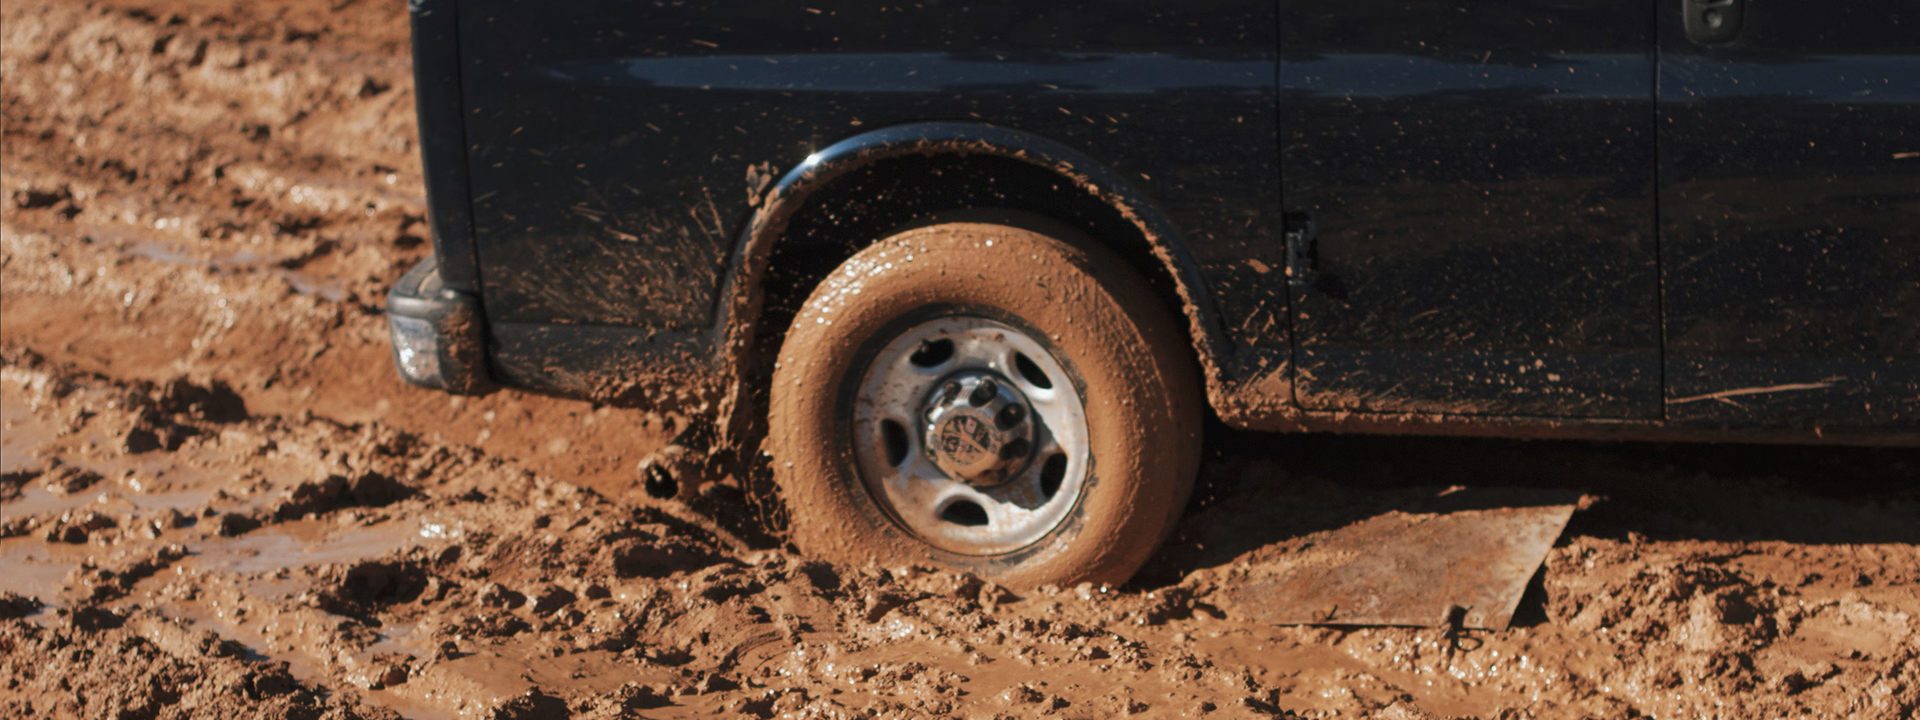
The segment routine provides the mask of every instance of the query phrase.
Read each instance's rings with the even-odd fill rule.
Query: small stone
[[[533,604],[533,613],[540,615],[545,615],[553,612],[574,602],[577,597],[571,592],[550,583],[536,588],[530,594]]]

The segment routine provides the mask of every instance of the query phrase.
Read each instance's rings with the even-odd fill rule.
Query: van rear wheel
[[[907,230],[868,247],[840,266],[809,297],[786,336],[773,379],[769,443],[777,483],[792,514],[793,540],[806,552],[844,562],[890,565],[929,562],[965,570],[1014,586],[1125,581],[1150,555],[1176,522],[1189,495],[1200,456],[1201,392],[1185,336],[1144,279],[1111,253],[1064,227],[1039,231],[999,224],[952,222]]]

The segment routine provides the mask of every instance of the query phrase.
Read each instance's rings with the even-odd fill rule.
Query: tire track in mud
[[[514,393],[463,399],[407,388],[392,373],[380,305],[385,288],[427,251],[400,3],[115,2],[0,7],[0,302],[0,584],[0,715],[194,717],[219,714],[366,717],[994,716],[1600,717],[1911,716],[1920,705],[1915,619],[1920,516],[1912,457],[1891,452],[1374,439],[1215,437],[1198,501],[1155,563],[1129,587],[1011,589],[935,569],[841,567],[729,540],[714,518],[644,497],[634,464],[672,437],[687,419]],[[1575,516],[1511,630],[1462,634],[1415,628],[1272,628],[1236,621],[1212,596],[1237,568],[1287,550],[1296,538],[1392,507],[1397,497],[1483,484],[1578,488],[1606,498]]]

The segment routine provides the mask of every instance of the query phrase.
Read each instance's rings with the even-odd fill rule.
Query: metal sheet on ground
[[[1507,488],[1458,490],[1288,543],[1293,548],[1248,567],[1243,580],[1226,593],[1229,612],[1240,619],[1284,625],[1344,625],[1457,626],[1495,630],[1507,627],[1529,582],[1575,510],[1581,496],[1577,493]]]

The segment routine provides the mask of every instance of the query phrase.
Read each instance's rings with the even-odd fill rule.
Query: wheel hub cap
[[[970,556],[1009,553],[1041,541],[1069,516],[1093,476],[1085,407],[1068,369],[1039,338],[991,318],[956,314],[933,317],[907,328],[885,343],[862,372],[849,429],[860,478],[872,497],[900,527],[937,548]]]
[[[1016,386],[992,372],[961,372],[940,385],[928,398],[923,416],[927,418],[923,443],[930,450],[934,464],[951,477],[977,487],[991,487],[1004,483],[1026,466],[1033,452],[1033,424],[1028,422],[1029,402]]]

